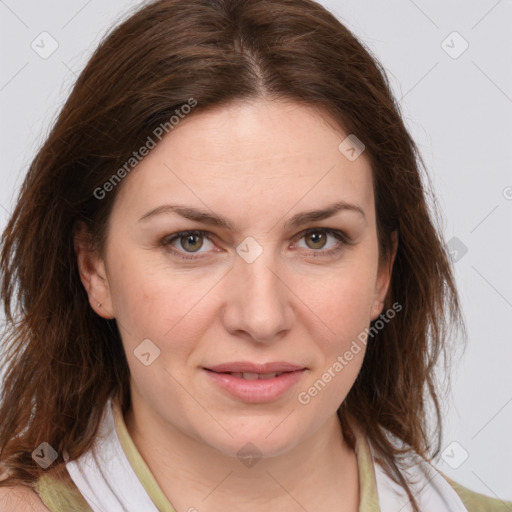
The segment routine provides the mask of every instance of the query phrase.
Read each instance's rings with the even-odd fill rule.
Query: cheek
[[[180,273],[159,261],[148,258],[147,254],[120,250],[118,255],[120,263],[113,268],[111,274],[111,294],[116,318],[128,357],[143,340],[150,339],[161,351],[161,363],[168,357],[171,347],[174,362],[178,361],[191,352],[201,328],[201,317],[204,313],[201,302],[215,282],[211,276],[201,279],[196,278],[189,272]]]
[[[356,335],[370,323],[372,299],[375,286],[375,274],[373,268],[361,258],[357,264],[348,265],[338,272],[334,272],[320,279],[307,279],[303,284],[301,290],[301,296],[304,302],[318,317],[322,324],[326,327],[325,331],[330,339],[335,340],[335,345],[348,337]]]
[[[310,293],[308,304],[318,317],[324,327],[321,337],[318,331],[311,331],[310,335],[314,342],[314,349],[317,353],[316,364],[310,376],[298,392],[297,399],[300,407],[306,406],[304,410],[320,419],[324,417],[326,411],[335,411],[343,401],[354,384],[363,362],[366,349],[365,331],[370,324],[370,304],[372,292],[371,280],[366,272],[356,272],[341,276],[323,287],[321,292]]]

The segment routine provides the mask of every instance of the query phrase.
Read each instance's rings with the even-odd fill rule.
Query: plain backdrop
[[[453,389],[450,399],[444,403],[446,428],[439,468],[452,478],[472,489],[502,499],[512,499],[512,338],[510,328],[512,317],[512,30],[512,0],[433,1],[417,0],[323,0],[323,4],[339,17],[366,45],[385,67],[401,107],[406,124],[419,145],[444,215],[444,236],[453,256],[456,276],[468,329],[467,350],[451,369]],[[122,0],[0,0],[0,107],[1,111],[0,224],[3,228],[29,164],[43,140],[80,71],[106,31],[139,2]]]

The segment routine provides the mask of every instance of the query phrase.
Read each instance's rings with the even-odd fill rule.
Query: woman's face
[[[236,103],[186,118],[124,179],[110,217],[104,262],[96,259],[89,276],[82,265],[82,277],[92,305],[100,315],[116,317],[131,373],[132,406],[168,429],[234,457],[250,441],[263,456],[284,453],[331,423],[359,373],[364,354],[364,343],[352,344],[380,313],[389,281],[389,265],[378,268],[378,250],[371,168],[364,152],[357,158],[338,145],[349,135],[331,127],[317,111],[292,103],[260,101]],[[332,205],[345,203],[346,208],[334,209]],[[327,209],[331,214],[312,214]]]

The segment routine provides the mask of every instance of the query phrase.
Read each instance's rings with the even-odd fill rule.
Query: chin
[[[302,437],[296,430],[284,427],[284,424],[279,425],[283,418],[282,416],[269,427],[269,421],[267,420],[261,422],[255,421],[253,422],[245,421],[243,427],[237,424],[222,423],[226,429],[233,437],[230,437],[227,433],[214,439],[211,438],[211,433],[206,437],[202,437],[202,442],[207,444],[223,455],[237,458],[243,461],[244,457],[253,457],[257,458],[266,457],[276,457],[285,454],[294,448],[299,442]]]

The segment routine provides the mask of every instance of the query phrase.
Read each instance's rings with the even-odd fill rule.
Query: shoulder
[[[42,473],[32,486],[22,485],[0,487],[0,512],[92,512],[91,508],[72,480],[64,463]]]
[[[19,486],[4,487],[0,487],[0,512],[49,512],[49,509],[45,506],[36,492],[28,486],[18,485]]]
[[[512,502],[504,501],[498,498],[493,498],[476,492],[469,489],[454,481],[445,475],[443,475],[448,482],[460,498],[469,512],[512,512]]]

